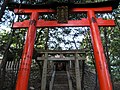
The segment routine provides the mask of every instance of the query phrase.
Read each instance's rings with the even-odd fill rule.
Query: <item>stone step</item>
[[[55,87],[62,86],[68,86],[68,84],[54,84]]]
[[[56,71],[56,73],[54,83],[53,90],[69,90],[68,81],[67,75],[66,71]]]
[[[69,90],[69,88],[68,84],[55,84],[53,90]]]

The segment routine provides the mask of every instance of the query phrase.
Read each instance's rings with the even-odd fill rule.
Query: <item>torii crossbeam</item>
[[[114,6],[118,6],[118,0],[117,1],[113,0],[115,1],[108,1],[100,3],[80,4],[75,4],[71,5],[65,4],[64,5],[69,7],[71,13],[74,12],[80,13],[82,12],[86,12],[87,14],[87,18],[83,18],[80,20],[68,20],[68,23],[62,23],[64,24],[59,23],[56,21],[52,21],[38,20],[38,16],[42,14],[43,13],[56,13],[56,10],[53,8],[57,5],[31,5],[33,6],[25,5],[21,5],[21,7],[22,8],[18,9],[17,4],[13,4],[14,8],[15,8],[14,11],[16,14],[23,14],[21,15],[27,14],[31,14],[31,16],[30,20],[25,20],[22,22],[18,22],[14,23],[13,28],[28,28],[26,40],[23,52],[22,57],[21,63],[19,71],[18,76],[16,87],[16,90],[27,90],[31,64],[33,52],[35,38],[36,36],[36,28],[39,27],[73,27],[86,26],[90,27],[90,31],[92,42],[93,47],[94,51],[95,62],[98,76],[100,88],[100,90],[112,90],[112,86],[110,76],[108,69],[102,43],[99,30],[99,26],[115,26],[114,20],[104,20],[101,18],[96,18],[95,13],[98,12],[111,12],[112,10],[112,8],[117,8]]]

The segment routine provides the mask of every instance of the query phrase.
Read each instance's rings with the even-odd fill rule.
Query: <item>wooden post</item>
[[[43,67],[42,77],[41,84],[41,90],[46,90],[46,85],[47,73],[47,63],[48,59],[47,61],[48,57],[48,53],[45,53],[45,57]]]
[[[35,38],[36,36],[36,23],[38,19],[39,13],[35,12],[34,11],[31,15],[31,19],[29,25],[29,27],[27,33],[26,41],[24,47],[23,53],[22,54],[22,58],[19,71],[18,74],[16,88],[16,90],[27,90],[28,88],[28,83],[30,72],[31,65],[33,52]]]
[[[96,68],[98,76],[100,88],[100,90],[113,90],[111,81],[110,76],[108,69],[108,66],[106,62],[106,58],[104,52],[102,43],[99,30],[98,24],[97,20],[95,16],[95,12],[93,10],[89,10],[88,12],[88,16],[90,23],[90,29],[91,27],[90,31],[92,42],[93,47],[94,51],[94,55],[95,59]]]
[[[53,72],[50,83],[49,90],[52,90],[53,88],[55,76],[56,71],[53,71]]]
[[[68,82],[69,86],[69,90],[73,90],[72,87],[73,89],[72,84],[72,83],[69,72],[67,71]]]
[[[75,68],[76,80],[76,90],[81,90],[81,80],[80,75],[79,62],[77,56],[77,52],[75,55]]]

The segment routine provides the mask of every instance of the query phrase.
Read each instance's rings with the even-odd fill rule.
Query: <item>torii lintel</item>
[[[39,27],[59,27],[74,26],[78,26],[76,27],[83,26],[88,26],[91,28],[90,31],[94,52],[95,62],[98,75],[99,82],[100,86],[100,90],[112,90],[112,86],[108,69],[104,52],[102,42],[100,37],[99,26],[115,26],[114,20],[104,20],[101,18],[96,18],[95,13],[98,12],[111,12],[112,10],[113,9],[117,7],[118,5],[119,0],[115,0],[113,1],[109,1],[97,3],[79,4],[73,4],[65,3],[58,5],[58,3],[53,5],[54,4],[42,5],[28,5],[22,4],[20,9],[18,6],[19,5],[15,3],[11,4],[9,2],[9,6],[11,6],[12,5],[16,14],[31,14],[31,16],[30,20],[26,20],[22,22],[18,22],[14,23],[13,28],[28,28],[26,41],[25,44],[22,56],[21,65],[19,70],[18,77],[17,81],[16,90],[27,90],[28,82],[30,71],[31,64],[33,52],[34,44],[36,33],[36,28]],[[68,22],[66,23],[59,23],[56,21],[52,21],[38,20],[38,15],[39,17],[40,13],[55,13],[57,5],[59,6],[64,5],[69,7],[70,12],[76,12],[80,13],[83,12],[87,12],[87,18],[84,18],[80,20],[68,20]]]

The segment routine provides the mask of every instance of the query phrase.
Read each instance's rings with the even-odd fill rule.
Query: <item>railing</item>
[[[70,75],[68,71],[65,72],[67,72],[68,82],[69,86],[69,90],[72,90],[73,89],[72,85],[72,81],[70,77]]]
[[[49,90],[52,90],[53,88],[55,76],[56,71],[53,71],[53,73],[51,79],[49,86]]]

